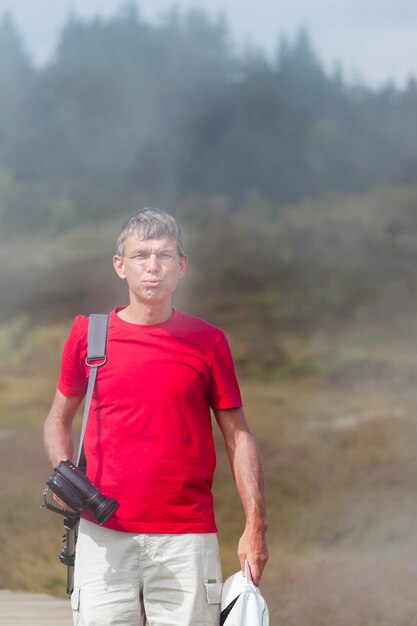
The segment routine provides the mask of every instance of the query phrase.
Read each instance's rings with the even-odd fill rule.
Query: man
[[[215,456],[210,413],[212,409],[225,441],[232,470],[244,508],[246,524],[238,549],[242,571],[247,558],[254,583],[258,585],[268,556],[265,539],[266,523],[261,465],[254,438],[246,422],[232,359],[226,338],[220,329],[172,307],[172,297],[179,282],[185,274],[188,262],[178,224],[166,213],[153,209],[143,209],[127,220],[122,228],[113,262],[117,275],[128,283],[129,306],[117,308],[110,314],[107,347],[107,361],[98,374],[84,441],[88,477],[102,493],[119,501],[120,507],[112,518],[101,528],[88,516],[81,519],[77,546],[74,587],[71,602],[76,626],[216,626],[219,619],[221,583],[222,579],[211,490],[215,465]],[[86,363],[88,317],[77,316],[65,345],[55,399],[45,424],[45,444],[52,465],[73,457],[72,422],[86,390],[88,371]]]

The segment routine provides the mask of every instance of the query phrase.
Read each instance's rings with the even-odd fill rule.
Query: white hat
[[[245,564],[245,576],[240,571],[227,579],[224,583],[221,596],[221,611],[220,626],[269,626],[269,615],[267,605],[258,588],[253,584],[250,571],[249,565],[246,559]]]

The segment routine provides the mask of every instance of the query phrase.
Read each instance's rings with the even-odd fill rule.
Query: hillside
[[[344,626],[348,623],[385,626],[413,623],[417,569],[413,555],[417,540],[415,491],[417,427],[415,416],[417,364],[415,327],[417,240],[417,189],[413,187],[385,187],[354,197],[279,207],[255,197],[237,213],[227,215],[208,197],[201,217],[188,217],[183,223],[192,266],[176,303],[225,327],[235,355],[249,420],[258,438],[265,468],[269,510],[271,559],[262,585],[275,623]],[[60,548],[61,520],[39,508],[43,486],[50,472],[42,450],[41,429],[54,389],[62,344],[74,313],[107,310],[126,298],[110,267],[114,240],[120,221],[112,219],[95,226],[15,238],[4,243],[0,252],[0,286],[4,295],[0,307],[0,477],[3,505],[0,527],[0,587],[63,594],[65,569],[56,559]],[[217,514],[226,576],[237,569],[236,544],[243,523],[219,434],[216,485]]]

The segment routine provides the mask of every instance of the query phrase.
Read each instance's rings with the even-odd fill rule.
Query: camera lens
[[[87,505],[93,513],[94,517],[99,524],[104,524],[115,512],[119,506],[118,502],[112,498],[108,498],[99,492],[87,503]]]

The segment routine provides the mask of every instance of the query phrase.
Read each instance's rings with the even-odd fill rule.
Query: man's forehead
[[[176,248],[176,242],[169,236],[149,238],[144,238],[140,233],[135,231],[127,236],[125,242],[125,247],[133,247],[136,249],[142,249],[146,250],[152,248],[172,247]]]

